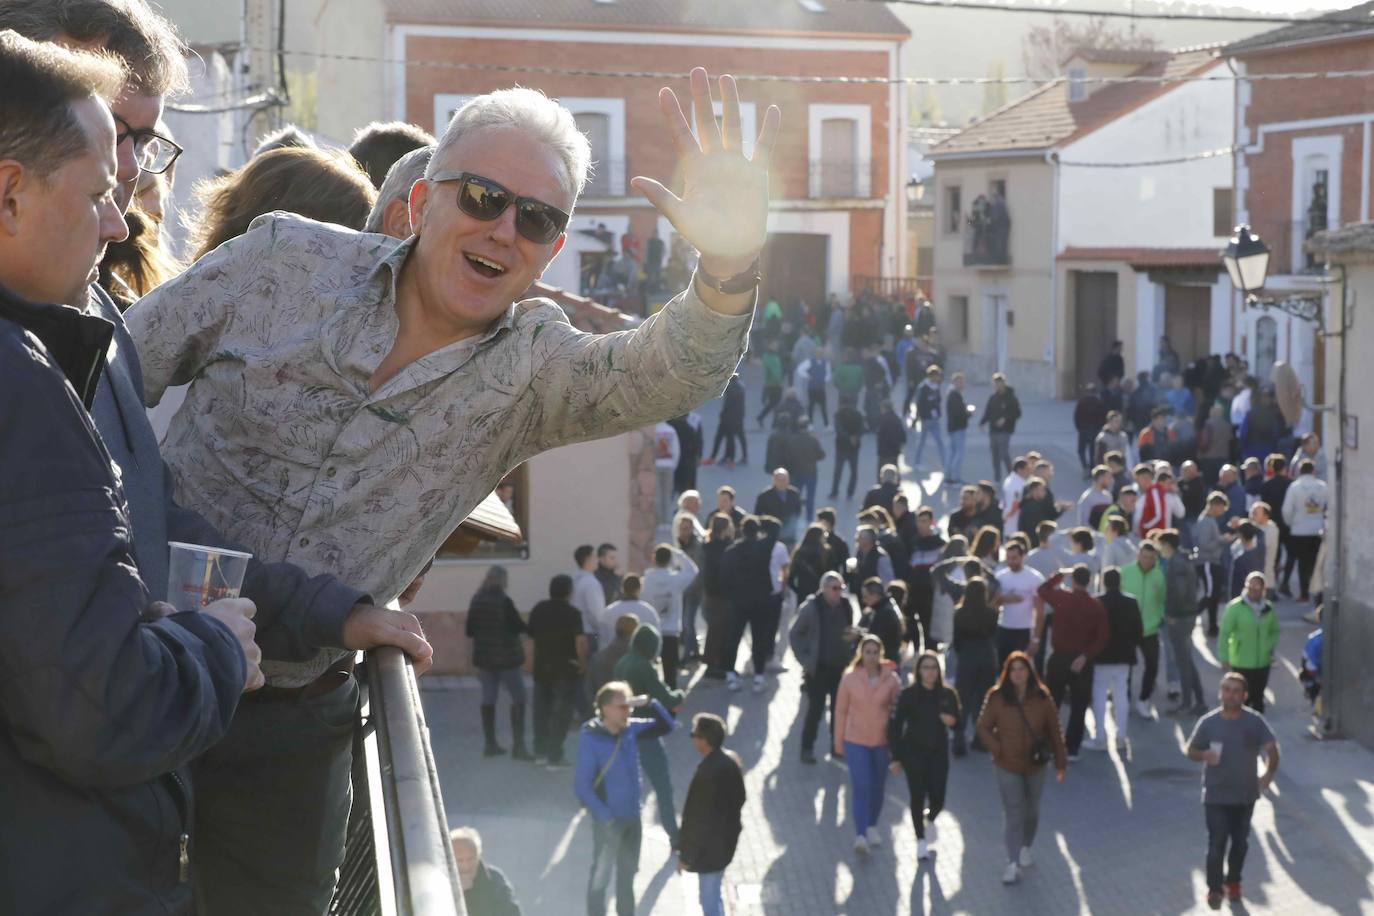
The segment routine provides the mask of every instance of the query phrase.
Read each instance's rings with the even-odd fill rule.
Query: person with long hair
[[[1003,806],[1005,843],[1007,863],[1001,880],[1007,884],[1019,882],[1023,869],[1034,865],[1031,847],[1038,827],[1040,802],[1048,764],[1053,761],[1058,782],[1064,782],[1067,765],[1067,755],[1057,710],[1049,692],[1035,672],[1029,656],[1018,649],[1007,656],[997,683],[988,693],[977,723],[979,739],[991,753]]]
[[[472,642],[472,661],[481,685],[481,713],[484,738],[484,757],[503,755],[505,751],[497,742],[495,729],[496,705],[500,689],[503,685],[511,697],[510,721],[513,737],[512,757],[519,760],[534,760],[527,750],[524,735],[526,692],[522,668],[526,656],[521,637],[528,629],[508,594],[508,572],[502,565],[492,565],[471,602],[466,623],[466,635]]]
[[[930,858],[930,847],[937,839],[935,819],[944,806],[949,766],[950,732],[961,720],[961,705],[955,691],[944,683],[938,655],[928,649],[918,655],[913,683],[901,692],[888,727],[888,742],[894,759],[891,765],[891,773],[905,772],[910,795],[910,813],[917,838],[918,860]]]
[[[818,591],[821,576],[830,566],[828,560],[827,531],[820,523],[812,523],[805,531],[800,542],[793,552],[788,568],[788,585],[792,590],[799,605]]]
[[[881,842],[876,826],[881,812],[888,764],[887,725],[901,686],[893,663],[883,659],[883,643],[876,635],[866,634],[859,641],[857,650],[840,683],[835,709],[834,754],[844,756],[849,771],[851,811],[856,835],[854,850],[862,855]]]
[[[725,654],[729,625],[729,603],[723,575],[724,557],[735,536],[733,520],[729,514],[716,511],[707,520],[707,534],[702,547],[702,575],[704,616],[707,627],[705,646],[706,677],[715,680],[725,680]]]
[[[998,615],[997,609],[989,599],[989,581],[977,574],[981,568],[977,561],[969,560],[965,571],[966,583],[954,614],[952,656],[956,659],[958,672],[956,684],[961,703],[953,738],[953,755],[961,758],[967,753],[966,736],[968,718],[977,714],[997,675],[996,647],[995,643]],[[974,750],[982,751],[986,748],[976,733],[973,742]]]
[[[196,261],[228,240],[243,235],[256,217],[279,210],[357,230],[363,228],[375,200],[376,192],[367,176],[349,156],[317,149],[292,147],[273,150],[254,158],[234,172],[202,182],[195,190],[203,208],[191,227],[190,242]]]

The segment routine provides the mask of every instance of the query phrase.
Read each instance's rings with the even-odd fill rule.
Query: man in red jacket
[[[1137,532],[1142,539],[1148,536],[1152,531],[1168,527],[1168,510],[1164,488],[1157,482],[1153,466],[1148,463],[1141,463],[1134,468],[1134,474],[1139,497],[1136,508],[1134,521]]]
[[[1065,738],[1069,761],[1077,761],[1084,734],[1086,711],[1092,700],[1092,660],[1106,647],[1109,636],[1105,608],[1088,590],[1092,577],[1090,567],[1078,563],[1071,571],[1061,569],[1039,587],[1038,595],[1053,611],[1053,649],[1046,664],[1046,681],[1057,707],[1062,704],[1067,688],[1071,707],[1070,718]],[[1067,571],[1071,576],[1071,589],[1060,588]]]

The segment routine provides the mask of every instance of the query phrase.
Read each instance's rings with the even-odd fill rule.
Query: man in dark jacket
[[[1104,591],[1098,598],[1106,612],[1108,635],[1106,647],[1097,654],[1093,668],[1093,708],[1095,727],[1094,737],[1083,741],[1081,747],[1102,752],[1107,749],[1105,723],[1107,695],[1111,693],[1118,747],[1125,747],[1130,705],[1129,674],[1143,638],[1143,623],[1139,606],[1134,597],[1121,591],[1121,576],[1118,567],[1109,567],[1103,571],[1102,578]]]
[[[1011,470],[1010,440],[1021,414],[1021,407],[1014,389],[1007,384],[1005,376],[999,371],[992,375],[994,391],[990,396],[979,424],[988,427],[990,442],[994,480],[1002,480]]]
[[[1118,340],[1113,342],[1110,352],[1100,361],[1097,373],[1099,380],[1104,388],[1108,386],[1113,378],[1119,380],[1125,377],[1125,366],[1123,354],[1124,343]]]
[[[772,486],[764,490],[755,499],[754,514],[760,516],[767,515],[778,519],[781,525],[781,540],[790,545],[796,542],[798,525],[803,507],[800,492],[792,486],[789,470],[784,467],[777,467],[772,474]]]
[[[1095,463],[1093,451],[1096,438],[1106,419],[1107,410],[1097,392],[1096,384],[1088,383],[1082,396],[1075,405],[1073,420],[1078,436],[1077,451],[1081,466],[1086,476]]]
[[[822,576],[820,591],[799,607],[797,617],[789,633],[789,645],[803,672],[803,686],[807,702],[801,737],[801,762],[808,764],[817,763],[813,750],[821,719],[829,701],[832,746],[836,697],[845,666],[853,655],[853,645],[858,639],[858,631],[853,626],[853,607],[844,591],[843,581],[839,573],[827,572]]]
[[[735,666],[739,645],[746,627],[750,628],[753,653],[754,675],[764,675],[767,661],[771,656],[772,638],[769,626],[771,622],[775,632],[776,622],[772,617],[773,592],[770,568],[774,539],[761,536],[761,525],[758,518],[749,515],[741,526],[739,536],[725,552],[723,564],[723,585],[730,602],[729,631],[725,643],[723,660],[728,687],[737,691],[741,686]]]
[[[579,680],[587,669],[588,645],[580,613],[569,601],[572,591],[572,579],[566,575],[555,575],[550,582],[549,599],[536,604],[530,613],[527,628],[534,647],[533,673],[534,687],[533,748],[536,758],[542,758],[551,769],[564,767],[564,743],[571,717]]]
[[[587,667],[587,686],[592,697],[607,683],[614,679],[614,670],[622,658],[628,653],[633,636],[641,622],[632,614],[626,613],[617,618],[614,625],[614,639],[609,645],[604,646],[594,653]]]
[[[504,872],[482,860],[482,841],[479,833],[471,827],[458,827],[449,832],[463,894],[463,900],[468,916],[522,916],[521,908],[515,898],[513,889]]]
[[[861,509],[865,511],[875,507],[880,507],[891,513],[894,500],[900,492],[900,473],[895,463],[887,463],[880,468],[879,483],[867,491]]]
[[[809,419],[801,416],[796,422],[796,429],[787,437],[784,448],[784,458],[779,464],[789,470],[794,485],[801,492],[803,500],[803,519],[814,518],[818,483],[818,463],[826,457],[826,453],[819,440],[812,431]],[[799,540],[800,534],[799,529],[795,534]]]
[[[829,498],[834,500],[837,496],[846,463],[849,467],[850,472],[847,498],[852,499],[856,491],[857,468],[858,457],[865,428],[865,423],[862,413],[858,410],[852,397],[845,396],[840,399],[835,415],[835,448],[836,452],[834,473]]]
[[[885,399],[882,403],[875,427],[876,433],[878,464],[880,475],[882,468],[889,465],[896,466],[907,439],[907,432],[904,424],[893,408],[890,402]]]
[[[704,916],[724,916],[722,887],[724,870],[732,861],[742,828],[741,813],[747,796],[740,762],[737,756],[723,747],[727,731],[724,719],[709,713],[699,713],[694,717],[691,734],[692,742],[701,759],[690,786],[683,811],[678,870],[698,873],[699,899]]]
[[[711,454],[701,462],[705,465],[713,465],[724,441],[725,446],[722,463],[728,468],[734,468],[736,443],[738,439],[741,450],[741,463],[747,464],[748,446],[744,430],[745,406],[745,387],[739,375],[735,374],[730,380],[722,397],[722,406],[720,411],[719,420]]]
[[[0,135],[0,192],[7,216],[0,238],[0,520],[0,808],[0,884],[5,912],[191,913],[189,794],[184,765],[224,737],[242,691],[262,686],[251,600],[226,598],[191,613],[154,601],[142,577],[120,475],[87,412],[95,398],[114,330],[109,321],[56,303],[82,301],[104,244],[128,233],[112,196],[116,183],[116,128],[107,103],[123,91],[126,72],[116,64],[5,34],[0,37],[0,81],[5,87]],[[157,594],[166,594],[166,563]]]

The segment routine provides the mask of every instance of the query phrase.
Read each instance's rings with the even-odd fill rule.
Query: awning
[[[512,514],[494,491],[484,499],[463,522],[459,529],[486,540],[501,541],[517,544],[523,542],[523,535],[519,526]]]

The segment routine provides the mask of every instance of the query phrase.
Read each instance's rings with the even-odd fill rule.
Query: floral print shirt
[[[515,302],[482,333],[437,350],[405,367],[372,394],[368,382],[397,336],[396,280],[412,244],[275,212],[255,220],[246,234],[219,247],[178,277],[143,297],[125,316],[142,362],[146,404],[156,406],[168,386],[192,385],[164,441],[164,455],[175,476],[176,497],[266,561],[291,561],[312,574],[329,572],[385,604],[400,594],[448,536],[509,471],[535,454],[570,443],[618,434],[684,413],[722,392],[743,353],[751,317],[712,312],[690,287],[635,330],[598,335],[575,330],[559,307],[544,298]],[[326,649],[308,663],[264,660],[268,684],[287,687],[309,683],[343,652]]]

